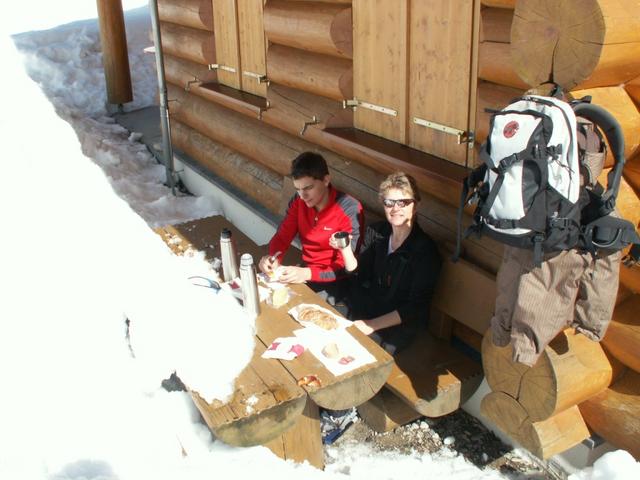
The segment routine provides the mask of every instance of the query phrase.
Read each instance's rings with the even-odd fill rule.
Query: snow
[[[94,1],[72,0],[61,3],[42,0],[19,1],[0,17],[0,47],[4,66],[0,82],[4,108],[1,116],[3,180],[0,190],[4,229],[0,236],[0,262],[2,274],[0,357],[3,384],[0,417],[0,479],[98,480],[201,479],[235,474],[244,478],[345,478],[362,479],[423,478],[446,474],[451,480],[503,478],[497,471],[482,471],[448,449],[437,455],[373,452],[365,445],[329,450],[333,461],[324,472],[280,460],[264,447],[233,448],[216,441],[197,419],[197,413],[186,393],[164,391],[158,385],[174,371],[207,399],[226,398],[232,391],[234,378],[249,360],[253,347],[253,323],[232,299],[189,284],[188,275],[214,275],[201,253],[175,257],[151,228],[219,213],[218,200],[208,197],[174,197],[163,184],[165,173],[140,142],[138,134],[129,134],[108,116]],[[124,0],[134,98],[127,111],[152,104],[157,90],[153,56],[141,52],[150,42],[150,22],[145,0]],[[604,455],[593,468],[578,473],[575,480],[603,478],[640,478],[640,466],[624,451]],[[131,346],[127,343],[125,319],[130,319]]]

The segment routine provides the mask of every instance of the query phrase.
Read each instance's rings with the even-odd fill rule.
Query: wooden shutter
[[[212,0],[213,11],[214,31],[216,51],[216,59],[219,66],[218,71],[218,81],[221,83],[237,89],[241,89],[241,71],[239,49],[237,14],[237,5],[236,0]]]
[[[408,0],[353,0],[353,35],[354,97],[367,106],[357,106],[354,118],[356,128],[402,143],[406,143],[407,91],[407,12]],[[395,115],[388,114],[395,111]]]
[[[411,0],[409,79],[409,145],[415,148],[462,165],[466,165],[471,151],[469,147],[474,142],[458,144],[456,136],[438,129],[438,125],[465,132],[475,130],[475,105],[477,78],[477,54],[475,45],[478,33],[480,0]],[[426,121],[433,123],[431,128],[414,123]]]
[[[266,83],[260,83],[258,77],[266,75],[266,60],[265,39],[263,19],[263,14],[264,0],[237,0],[238,14],[238,26],[240,53],[242,70],[241,74],[242,78],[242,89],[250,93],[264,97],[266,97]]]

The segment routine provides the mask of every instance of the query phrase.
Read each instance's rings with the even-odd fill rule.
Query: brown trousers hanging
[[[570,326],[595,341],[599,341],[603,338],[612,316],[619,283],[620,251],[608,254],[600,253],[594,259],[589,253],[570,250],[546,255],[540,267],[534,268],[533,251],[505,246],[502,263],[497,278],[497,293],[495,313],[491,321],[493,341],[499,346],[513,345],[513,361],[532,366],[549,342],[563,329]]]

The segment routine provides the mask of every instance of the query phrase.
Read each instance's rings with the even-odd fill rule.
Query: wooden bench
[[[353,327],[347,329],[355,339],[374,356],[375,362],[336,377],[308,350],[293,361],[265,360],[260,355],[277,337],[288,337],[301,326],[288,315],[287,310],[299,303],[314,303],[330,309],[306,284],[289,286],[295,294],[287,306],[277,309],[262,303],[260,315],[256,319],[256,345],[252,360],[235,381],[235,392],[228,402],[206,402],[195,392],[190,393],[204,420],[216,437],[228,444],[236,446],[264,445],[283,458],[300,462],[305,460],[321,469],[324,464],[319,418],[319,407],[330,409],[345,409],[368,401],[384,386],[393,365],[393,358],[368,337]],[[176,253],[183,253],[191,249],[204,251],[208,258],[219,257],[219,234],[224,227],[232,230],[239,254],[250,253],[257,258],[266,252],[266,247],[257,246],[222,217],[212,217],[179,225],[163,227],[155,230]],[[321,386],[298,385],[298,380],[307,375],[314,375],[320,380]],[[291,252],[293,259],[286,260],[295,262],[295,252]]]
[[[373,430],[384,432],[423,416],[438,417],[455,411],[473,395],[483,379],[482,365],[451,346],[449,340],[436,338],[431,332],[425,332],[408,348],[396,356],[393,369],[385,387],[372,400],[358,407],[359,414]],[[481,338],[480,333],[486,330],[493,312],[495,297],[495,281],[491,275],[463,260],[453,263],[447,254],[444,258],[442,273],[432,303],[433,311],[432,320],[441,330],[444,323],[448,332],[438,332],[445,338],[457,334],[479,352]]]

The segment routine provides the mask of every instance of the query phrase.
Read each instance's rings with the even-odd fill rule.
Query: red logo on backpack
[[[509,121],[505,126],[503,130],[503,134],[505,138],[510,138],[514,136],[517,132],[519,128],[519,125],[517,121]]]

